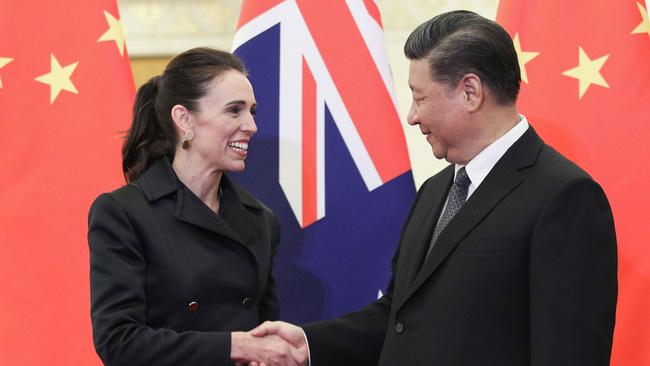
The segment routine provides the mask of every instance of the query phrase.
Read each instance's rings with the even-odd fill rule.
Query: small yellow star
[[[642,20],[640,24],[630,33],[633,34],[647,33],[650,38],[650,23],[647,9],[641,4],[642,3],[637,2],[637,6],[639,11],[641,14]]]
[[[517,54],[518,62],[520,67],[521,79],[528,85],[528,79],[526,70],[525,65],[540,54],[539,52],[528,52],[522,51],[521,45],[518,33],[516,33],[513,41],[515,49]]]
[[[572,69],[566,71],[561,74],[563,75],[575,78],[579,80],[579,98],[580,100],[592,83],[604,87],[609,88],[608,84],[600,72],[600,70],[610,55],[603,56],[597,59],[591,60],[581,46],[579,48],[579,65]]]
[[[64,67],[63,68],[53,54],[51,56],[51,71],[47,74],[35,78],[36,81],[50,85],[50,103],[52,104],[62,90],[65,90],[73,93],[78,94],[77,90],[70,78],[76,67],[78,66],[79,62],[75,62]]]
[[[0,69],[1,69],[13,60],[12,58],[8,58],[0,57]],[[3,87],[2,80],[0,77],[0,89],[4,88]]]
[[[98,42],[111,41],[115,41],[116,46],[117,46],[121,56],[123,56],[125,45],[125,38],[122,26],[119,20],[117,19],[107,11],[104,11],[105,18],[110,28],[98,39]]]

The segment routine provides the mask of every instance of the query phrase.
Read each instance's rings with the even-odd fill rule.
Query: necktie
[[[447,204],[443,213],[434,230],[433,234],[425,259],[428,257],[438,237],[442,231],[464,204],[467,198],[468,191],[468,187],[471,182],[466,172],[465,167],[458,170],[455,180],[450,190],[448,197]]]

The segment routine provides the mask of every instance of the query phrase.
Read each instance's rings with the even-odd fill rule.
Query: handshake
[[[278,321],[274,322],[267,321],[249,332],[231,332],[231,360],[235,361],[237,366],[245,365],[254,366],[260,366],[307,365],[309,360],[309,351],[305,334],[301,328],[288,323]]]

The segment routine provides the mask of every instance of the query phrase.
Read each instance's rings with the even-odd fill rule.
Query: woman
[[[106,365],[221,365],[258,360],[271,364],[289,355],[301,357],[278,338],[255,338],[238,330],[250,330],[263,321],[277,318],[278,312],[275,283],[271,274],[273,256],[277,251],[279,232],[278,222],[273,212],[228,178],[223,172],[244,170],[250,137],[257,131],[253,116],[257,105],[242,62],[232,54],[207,48],[195,48],[175,57],[162,74],[151,79],[138,90],[134,107],[134,117],[123,146],[123,169],[128,185],[98,197],[90,209],[88,238],[90,247],[91,311],[95,348]]]

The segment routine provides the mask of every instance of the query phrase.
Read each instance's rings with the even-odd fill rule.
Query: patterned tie
[[[433,234],[425,259],[426,260],[431,252],[438,237],[442,231],[464,204],[466,200],[468,192],[468,187],[471,182],[466,172],[465,167],[458,170],[455,180],[450,190],[448,197],[447,204],[443,213],[434,230]]]

